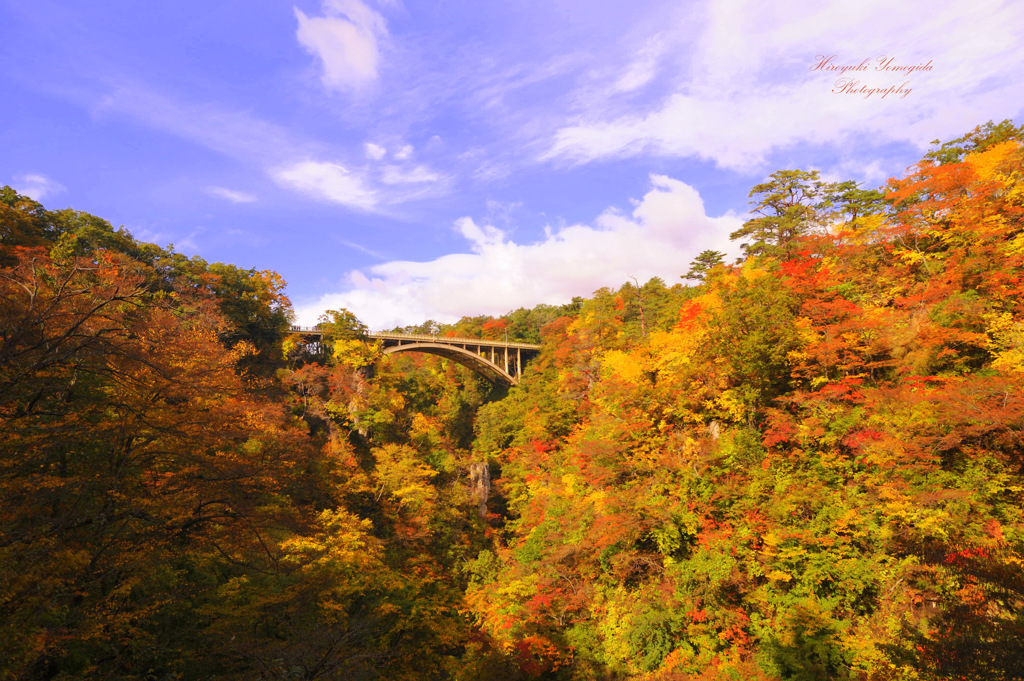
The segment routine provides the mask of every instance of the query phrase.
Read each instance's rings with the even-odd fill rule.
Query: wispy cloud
[[[320,145],[295,132],[242,111],[207,102],[196,103],[169,96],[140,83],[122,80],[109,86],[91,109],[96,117],[123,116],[133,119],[155,129],[170,133],[235,159],[264,164],[280,163],[297,155],[308,155],[320,149]]]
[[[11,186],[21,194],[28,196],[37,201],[41,202],[48,198],[65,190],[64,186],[42,174],[34,173],[25,173],[14,176],[13,181]]]
[[[373,212],[378,206],[379,198],[376,192],[368,186],[362,177],[337,163],[318,161],[303,161],[278,169],[271,174],[281,184],[298,190],[311,196],[341,204],[353,208]]]
[[[361,87],[374,82],[378,76],[380,56],[380,42],[388,36],[386,21],[382,15],[359,0],[324,0],[322,7],[325,16],[309,17],[296,7],[294,11],[298,22],[296,36],[305,49],[317,58],[322,69],[321,80],[326,88],[332,90],[348,90]]]
[[[149,227],[132,227],[130,231],[134,237],[142,241],[168,246],[172,246],[178,252],[197,254],[202,250],[197,237],[207,232],[206,228],[200,226],[184,235],[179,234],[175,236],[170,233]]]
[[[383,146],[373,143],[368,142],[364,144],[365,155],[368,159],[377,160],[379,161],[385,157],[387,153],[387,149]]]
[[[381,175],[381,181],[387,185],[410,184],[435,183],[439,182],[443,179],[441,175],[431,170],[425,166],[420,165],[408,167],[388,165],[383,168]]]
[[[363,143],[363,155],[370,165],[359,166],[344,159],[345,153],[333,153],[326,144],[318,143],[285,128],[241,112],[222,109],[210,104],[185,103],[142,86],[122,84],[112,87],[93,109],[97,116],[127,116],[159,129],[189,140],[230,157],[259,167],[280,186],[357,210],[378,211],[385,205],[394,205],[444,191],[451,179],[450,175],[432,169],[423,163],[412,165],[413,146],[403,143],[390,155],[398,163],[383,163],[389,150],[381,144]],[[246,193],[211,185],[206,193],[238,203],[255,201],[256,197]]]
[[[341,243],[347,247],[365,254],[379,260],[384,260],[385,256],[378,252],[370,249],[360,244],[349,241],[342,241]]]
[[[562,304],[577,295],[586,295],[603,286],[617,286],[635,276],[642,281],[658,275],[670,284],[676,282],[694,256],[708,247],[730,252],[735,251],[727,236],[742,223],[740,216],[708,217],[701,198],[693,187],[664,175],[651,175],[651,189],[636,205],[630,216],[609,208],[590,225],[579,224],[549,231],[544,240],[529,244],[514,243],[503,229],[462,216],[453,227],[466,239],[470,252],[447,255],[428,262],[392,261],[348,274],[346,290],[322,296],[319,300],[296,308],[300,320],[312,321],[325,309],[346,307],[373,328],[380,329],[432,319],[449,322],[469,314],[498,314],[520,307],[541,303]]]
[[[603,102],[586,101],[588,106],[558,128],[542,158],[584,163],[605,158],[649,155],[711,159],[724,168],[746,171],[761,168],[772,151],[799,144],[842,144],[855,140],[908,142],[923,147],[933,139],[963,132],[976,124],[979,111],[1010,118],[1024,108],[1024,91],[1017,85],[1024,74],[1024,4],[994,0],[982,0],[966,12],[961,3],[891,3],[878,0],[822,3],[811,8],[803,1],[787,0],[769,4],[747,1],[707,3],[706,17],[697,38],[689,43],[690,63],[661,100],[640,99],[626,112],[616,92],[645,84],[668,53],[652,47],[640,54]],[[868,58],[871,70],[855,75],[869,87],[907,86],[913,90],[907,97],[852,94],[837,86],[838,73],[811,70],[817,55],[835,55],[838,63],[859,63]],[[877,56],[891,56],[898,65],[932,64],[932,70],[907,73],[875,71]]]
[[[211,186],[206,188],[206,192],[211,195],[217,197],[227,200],[233,203],[251,203],[257,201],[256,197],[245,192],[233,190],[217,186]]]
[[[623,73],[617,78],[612,89],[617,92],[632,92],[648,84],[655,76],[660,65],[664,46],[660,36],[653,36],[647,40]]]

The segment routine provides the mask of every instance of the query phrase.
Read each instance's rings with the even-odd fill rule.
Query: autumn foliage
[[[641,335],[612,292],[600,294],[550,337],[551,352],[515,397],[483,408],[479,443],[503,466],[499,487],[510,510],[502,541],[477,559],[467,597],[484,630],[513,650],[519,641],[542,639],[553,646],[545,659],[574,667],[576,678],[1010,679],[1024,674],[1024,585],[1021,502],[1024,432],[1024,365],[1021,361],[1024,243],[1021,143],[1010,140],[943,165],[927,160],[887,188],[886,204],[871,214],[793,228],[785,243],[772,243],[738,265],[706,268],[702,286],[656,294],[676,300],[677,321]],[[513,419],[530,438],[495,438],[491,411]],[[788,212],[820,220],[838,208],[819,204]]]
[[[695,286],[635,281],[572,303],[407,330],[543,343],[520,385],[504,391],[447,359],[413,354],[385,356],[365,342],[365,328],[346,310],[326,314],[320,346],[287,335],[289,304],[276,274],[202,262],[141,242],[89,215],[46,209],[5,189],[0,214],[0,679],[86,678],[703,680],[722,679],[1024,679],[1024,153],[1019,130],[1007,123],[983,128],[941,147],[880,191],[821,181],[815,172],[781,171],[752,190],[753,218],[733,236],[749,240],[745,260],[731,265],[709,250],[690,269]]]

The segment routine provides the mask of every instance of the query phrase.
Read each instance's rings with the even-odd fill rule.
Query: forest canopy
[[[144,242],[94,216],[70,209],[50,210],[7,187],[0,195],[0,679],[546,679],[551,680],[1024,679],[1024,129],[1004,120],[935,147],[903,176],[871,190],[852,182],[824,182],[816,171],[779,170],[750,190],[751,218],[733,234],[745,256],[731,265],[715,250],[679,264],[678,283],[632,281],[567,303],[396,330],[542,344],[519,384],[505,390],[444,357],[381,354],[350,310],[328,311],[315,345],[289,332],[292,312],[279,274],[206,261]]]

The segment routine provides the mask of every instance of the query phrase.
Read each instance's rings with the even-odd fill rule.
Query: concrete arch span
[[[384,348],[384,354],[392,354],[402,352],[421,352],[441,356],[452,360],[466,367],[493,382],[503,383],[507,385],[514,385],[518,384],[518,379],[490,360],[469,350],[453,345],[443,345],[427,342],[410,343]]]
[[[410,351],[428,353],[448,358],[463,365],[496,384],[509,386],[519,384],[525,364],[538,355],[543,346],[536,344],[460,337],[381,332],[365,335],[364,340],[377,343],[385,354]],[[301,336],[304,343],[311,346],[315,343],[323,343],[323,331],[317,327],[292,326],[291,333]]]

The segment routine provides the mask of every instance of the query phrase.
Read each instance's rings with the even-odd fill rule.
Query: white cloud
[[[301,323],[312,323],[323,310],[346,307],[375,330],[420,322],[430,318],[440,321],[453,321],[465,315],[497,314],[542,303],[561,304],[578,295],[588,295],[602,286],[618,286],[635,276],[641,282],[658,275],[670,284],[678,281],[695,255],[709,248],[735,253],[736,249],[727,238],[743,221],[737,216],[708,217],[699,193],[690,185],[662,175],[651,175],[652,188],[635,206],[631,216],[610,209],[598,216],[593,225],[573,225],[549,232],[543,241],[521,245],[510,240],[504,230],[463,217],[454,226],[468,241],[472,253],[451,254],[426,262],[393,261],[347,274],[347,290],[322,296],[318,301],[296,307]]]
[[[327,200],[353,208],[370,211],[376,209],[378,204],[378,197],[376,192],[368,186],[362,177],[335,163],[316,161],[303,161],[272,171],[273,178],[282,185],[298,190],[315,197]]]
[[[381,160],[387,155],[387,149],[380,145],[368,142],[364,145],[366,157],[372,160]]]
[[[298,24],[296,36],[305,49],[320,60],[322,67],[321,81],[326,88],[336,90],[347,90],[360,87],[374,82],[378,75],[380,55],[380,41],[387,37],[387,26],[383,17],[360,0],[324,0],[322,6],[325,16],[308,18],[298,7],[294,9]]]
[[[613,89],[617,92],[630,92],[638,89],[649,83],[656,76],[663,47],[659,35],[649,39],[639,51],[634,59],[615,82]]]
[[[726,168],[748,172],[760,168],[773,150],[803,143],[848,145],[843,153],[855,153],[855,140],[909,142],[923,149],[932,139],[953,137],[988,119],[1013,118],[1024,108],[1024,91],[1018,84],[1024,77],[1024,4],[1002,0],[980,0],[966,9],[963,3],[888,2],[883,0],[835,1],[810,5],[803,0],[783,0],[773,3],[736,0],[707,3],[704,23],[697,38],[684,47],[690,62],[679,72],[672,89],[657,100],[639,101],[626,108],[617,93],[641,87],[680,50],[658,50],[655,42],[642,51],[600,102],[588,98],[575,117],[566,120],[555,132],[541,159],[562,159],[582,163],[599,159],[652,154],[709,159]],[[841,65],[871,59],[870,71],[855,76],[869,87],[897,86],[906,82],[913,91],[905,97],[835,93],[837,73],[810,70],[817,55],[834,55]],[[906,74],[873,71],[880,55],[892,56],[896,64],[913,65],[932,61],[932,70]]]
[[[250,194],[217,186],[211,186],[206,188],[206,192],[211,195],[227,200],[233,203],[249,203],[257,201],[256,197]]]
[[[413,146],[406,144],[394,153],[394,157],[396,160],[403,161],[408,160],[412,157],[413,153]]]
[[[16,175],[13,179],[12,187],[21,194],[29,197],[37,201],[42,202],[48,197],[61,192],[65,190],[65,187],[59,183],[41,174],[33,173],[26,173],[24,174]]]
[[[381,181],[388,185],[405,184],[436,183],[443,179],[439,174],[422,165],[407,168],[403,167],[389,165],[384,167],[381,176]]]
[[[311,142],[283,128],[248,115],[207,105],[182,104],[145,88],[121,84],[113,88],[93,110],[98,114],[116,113],[130,116],[229,156],[260,167],[281,186],[361,210],[375,210],[385,203],[394,204],[416,199],[442,188],[452,178],[422,165],[387,165],[356,169],[334,162],[308,159],[324,154],[324,145]],[[249,194],[219,187],[208,187],[207,193],[238,203],[258,200]],[[384,160],[388,152],[387,147],[367,141],[363,146],[364,155],[372,161]],[[407,158],[413,153],[411,145],[403,145],[393,156]],[[413,192],[408,185],[418,185]]]

